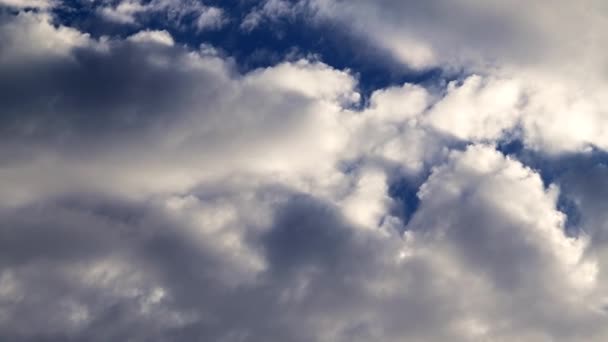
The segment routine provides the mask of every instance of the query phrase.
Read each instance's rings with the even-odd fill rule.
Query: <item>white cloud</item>
[[[358,115],[354,115],[351,121],[347,122],[350,135],[349,144],[345,153],[346,158],[354,160],[362,157],[371,161],[393,163],[407,173],[415,175],[424,170],[425,166],[433,164],[442,159],[443,149],[449,142],[427,127],[422,120],[423,115],[434,100],[432,95],[420,86],[406,84],[401,87],[390,88],[376,91],[371,96],[370,105]]]
[[[1,62],[7,64],[28,62],[34,59],[63,58],[69,55],[73,48],[89,46],[91,42],[88,34],[81,33],[77,30],[63,26],[57,27],[53,26],[51,14],[46,13],[22,12],[13,17],[4,17],[5,20],[0,21],[0,42],[4,48],[4,50],[0,57]]]
[[[528,144],[540,150],[556,154],[563,152],[582,152],[592,146],[605,150],[608,150],[608,141],[606,137],[608,130],[608,121],[604,118],[608,108],[601,99],[608,92],[608,84],[599,84],[595,83],[583,84],[576,82],[565,82],[551,77],[545,79],[533,80],[534,87],[528,100],[528,104],[522,118],[523,126],[527,133],[526,140]]]
[[[145,31],[141,31],[127,38],[128,40],[139,43],[154,43],[169,46],[174,46],[174,41],[170,33],[164,30],[162,31],[153,31],[147,30]]]
[[[537,172],[496,151],[491,144],[516,130],[529,147],[549,153],[576,151],[589,144],[605,147],[600,88],[585,87],[573,93],[573,83],[550,82],[546,75],[506,69],[450,83],[444,95],[410,84],[374,91],[366,108],[352,109],[360,99],[354,75],[306,58],[240,74],[228,57],[175,44],[169,32],[144,29],[127,38],[94,39],[76,29],[54,24],[51,15],[34,12],[0,16],[0,58],[0,128],[0,189],[0,326],[0,340],[62,339],[160,341],[164,340],[323,341],[605,341],[606,255],[602,181],[605,171],[569,178],[576,203],[583,204],[585,234],[575,238],[565,235],[566,215],[557,210],[561,190],[555,185],[546,186]],[[395,179],[419,180],[419,207],[406,225],[390,188]],[[281,1],[269,4],[269,13],[289,13]],[[561,122],[573,112],[580,116]]]
[[[179,28],[183,28],[185,24],[190,25],[196,30],[200,31],[205,30],[215,30],[221,28],[228,20],[226,14],[221,7],[207,6],[203,3],[198,1],[154,0],[152,1],[130,0],[122,0],[114,4],[110,4],[97,8],[98,13],[107,20],[123,24],[140,24],[145,23],[149,16],[160,15],[167,23]],[[196,18],[192,20],[188,18],[192,16]]]
[[[388,211],[391,200],[387,193],[387,182],[386,177],[383,172],[379,172],[376,170],[364,170],[356,181],[357,183],[352,192],[345,199],[342,203],[344,210],[346,216],[355,223],[367,228],[375,228],[379,226],[382,218]]]
[[[304,2],[291,2],[283,0],[267,0],[258,6],[254,7],[243,19],[240,26],[244,31],[252,31],[264,22],[273,22],[282,19],[292,19],[306,8],[307,4]]]
[[[125,0],[127,1],[122,1],[115,7],[104,7],[99,9],[101,15],[110,21],[114,21],[120,23],[127,23],[132,24],[136,22],[135,15],[146,11],[149,8],[140,2],[135,0]]]
[[[231,172],[274,174],[289,183],[299,184],[303,191],[317,187],[316,183],[335,182],[337,156],[346,143],[346,132],[341,122],[354,114],[342,109],[341,105],[357,99],[354,80],[348,73],[332,69],[324,64],[305,61],[286,63],[235,78],[229,62],[215,56],[188,50],[158,49],[144,42],[157,43],[172,49],[173,40],[166,31],[141,31],[126,39],[140,44],[130,47],[123,42],[114,40],[106,41],[104,50],[96,50],[94,42],[86,52],[87,60],[70,61],[75,57],[68,45],[62,53],[67,57],[58,61],[71,77],[54,76],[54,68],[47,69],[50,78],[32,83],[32,91],[40,94],[41,106],[48,115],[44,120],[39,111],[7,106],[7,113],[22,113],[14,117],[6,116],[14,144],[21,140],[25,148],[32,148],[28,162],[8,170],[3,182],[7,187],[7,202],[19,202],[63,192],[73,186],[83,186],[92,191],[117,191],[129,195],[184,190],[206,180],[226,177]],[[89,76],[86,63],[110,63],[95,79],[107,81],[83,85],[79,79]],[[52,85],[54,77],[64,77],[67,89],[78,89],[81,94],[74,97],[66,95],[67,90]],[[72,159],[69,145],[97,150]],[[87,123],[91,106],[99,113],[100,125],[94,128]],[[45,40],[50,41],[61,38],[67,28],[51,28]],[[87,134],[99,134],[99,139],[89,140],[93,145],[82,144],[72,145],[69,140],[78,141]],[[107,90],[109,99],[92,105],[82,101],[87,98],[94,99]],[[5,81],[25,82],[18,73],[12,76],[7,65]],[[37,137],[44,140],[48,132],[59,145],[46,144],[37,145]],[[32,33],[49,24],[45,21],[31,21]],[[145,90],[156,83],[159,92],[153,95]],[[38,180],[26,186],[22,182],[31,176]],[[98,183],[88,181],[89,176],[106,180]],[[62,116],[72,117],[76,121],[63,122]],[[114,137],[115,129],[125,132]],[[109,146],[123,145],[116,151]],[[325,161],[322,165],[316,165],[319,158]],[[52,99],[51,106],[45,105],[47,99]],[[40,61],[40,68],[45,69],[44,61]],[[165,121],[170,116],[171,124]]]
[[[429,124],[440,131],[445,132],[465,141],[477,141],[481,140],[496,141],[503,135],[505,130],[513,128],[518,121],[522,94],[521,86],[516,81],[487,79],[477,76],[471,76],[463,81],[463,85],[457,86],[455,82],[451,82],[447,88],[447,93],[429,112],[426,118]]]
[[[552,154],[579,152],[595,147],[606,149],[605,133],[608,129],[603,119],[606,109],[601,100],[607,93],[606,65],[601,47],[608,43],[608,11],[603,1],[590,0],[582,4],[570,1],[549,2],[545,1],[506,3],[499,1],[478,1],[468,0],[425,2],[384,0],[372,2],[355,0],[347,2],[330,0],[299,1],[287,11],[274,0],[265,2],[259,8],[269,7],[274,16],[290,18],[298,14],[313,22],[320,19],[335,23],[366,39],[369,43],[389,52],[406,66],[416,69],[439,67],[449,70],[463,70],[479,74],[482,78],[470,78],[461,86],[453,87],[442,104],[430,114],[429,123],[435,128],[464,140],[494,140],[516,125],[521,125],[527,146]],[[264,11],[260,9],[254,17],[262,20]],[[473,91],[474,83],[483,83],[478,92]]]
[[[594,309],[597,304],[590,295],[598,289],[598,261],[585,256],[587,241],[583,236],[577,239],[566,237],[564,231],[564,215],[556,210],[558,190],[553,186],[545,189],[539,175],[486,146],[471,146],[464,152],[453,153],[446,164],[437,168],[420,190],[421,204],[409,226],[419,244],[446,261],[457,275],[469,284],[458,288],[459,296],[467,299],[470,314],[482,319],[486,338],[499,341],[512,339],[533,340],[577,340],[583,333],[591,336],[604,328],[595,326],[596,331],[576,331],[576,327],[602,319]]]
[[[196,25],[199,30],[216,30],[220,28],[225,25],[227,19],[223,10],[219,8],[215,7],[208,7],[200,14],[196,22]]]
[[[434,58],[426,59],[431,63],[457,65],[473,63],[478,67],[491,64],[527,65],[576,68],[589,62],[601,62],[591,53],[599,47],[598,43],[608,37],[603,29],[605,23],[606,9],[602,1],[589,1],[584,5],[567,1],[550,2],[538,1],[533,3],[522,1],[506,4],[500,1],[483,1],[461,0],[448,2],[418,3],[411,1],[382,0],[374,2],[360,1],[342,2],[330,0],[316,0],[309,3],[322,15],[354,28],[400,57],[399,51],[410,45],[412,53],[417,50],[416,46],[425,46]],[[404,62],[410,62],[407,57]]]
[[[608,122],[603,118],[607,109],[600,100],[608,88],[594,83],[580,86],[575,83],[552,77],[516,74],[516,76],[482,77],[474,75],[467,78],[459,86],[455,81],[449,84],[445,96],[436,101],[428,112],[424,114],[423,122],[434,129],[465,141],[480,141],[495,142],[505,137],[514,136],[520,137],[529,148],[554,155],[589,151],[593,147],[606,150],[608,146],[605,134],[608,130]]]
[[[479,266],[484,268],[484,272],[500,272],[511,281],[517,282],[519,277],[529,275],[517,273],[521,267],[517,263],[534,263],[532,257],[546,259],[539,268],[548,272],[554,271],[548,263],[555,263],[559,278],[571,282],[573,287],[586,289],[594,286],[593,264],[581,262],[585,246],[584,237],[576,239],[566,237],[564,231],[564,215],[555,209],[558,193],[554,186],[545,189],[540,176],[517,162],[503,156],[488,146],[471,146],[464,152],[454,152],[448,164],[435,169],[428,181],[421,188],[419,195],[422,201],[421,207],[412,224],[414,230],[435,236],[439,239],[455,238],[465,246],[453,246],[466,257],[472,257],[477,262],[491,264]],[[502,250],[499,254],[495,248],[529,248],[535,251]],[[469,246],[476,243],[475,237],[484,236],[486,245]],[[523,258],[507,261],[493,258]],[[491,253],[491,255],[479,255],[475,253]]]
[[[54,6],[56,2],[51,0],[0,0],[0,5],[18,8],[31,8],[46,9]]]

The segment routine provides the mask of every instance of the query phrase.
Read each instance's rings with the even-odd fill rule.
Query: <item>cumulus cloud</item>
[[[448,95],[450,103],[444,105],[454,111],[459,105],[474,106],[460,109],[466,113],[444,115],[445,111],[437,109],[430,119],[433,125],[460,138],[478,140],[493,139],[516,126],[524,130],[522,138],[529,147],[555,154],[577,152],[597,148],[605,149],[605,107],[598,99],[605,97],[607,88],[606,65],[601,47],[608,43],[607,11],[603,1],[588,1],[582,4],[565,1],[552,2],[544,1],[509,3],[498,1],[483,2],[466,0],[417,3],[413,1],[363,1],[303,0],[290,7],[291,11],[270,10],[276,16],[291,17],[298,15],[311,22],[326,20],[367,39],[370,44],[387,51],[409,68],[424,70],[436,67],[484,76],[485,81],[470,79],[458,91]],[[464,92],[478,82],[485,84],[465,105]],[[270,0],[264,2],[271,8],[282,8]]]
[[[485,58],[505,55],[507,68],[485,69],[436,89],[405,83],[360,95],[356,72],[338,69],[317,60],[297,59],[242,73],[234,60],[207,46],[193,47],[175,42],[171,32],[143,27],[122,37],[96,36],[63,24],[49,11],[0,12],[0,266],[0,339],[24,341],[371,341],[602,341],[606,339],[606,280],[605,166],[592,164],[587,172],[571,166],[552,183],[543,173],[496,149],[499,141],[519,138],[527,149],[548,158],[589,158],[588,148],[606,148],[601,101],[603,90],[596,82],[572,92],[580,84],[573,76],[553,78],[529,67],[505,49],[522,46],[516,33],[530,23],[511,26],[511,11],[496,19],[501,32],[488,31],[487,44],[506,33],[506,47],[494,47]],[[365,17],[367,21],[351,24],[368,35],[386,34],[380,45],[403,50],[406,62],[418,67],[462,60],[443,53],[461,42],[437,48],[437,37],[450,23],[455,30],[445,37],[458,38],[472,32],[476,11],[488,15],[507,7],[469,2],[422,4],[382,1],[379,5],[357,1],[346,3],[321,0],[307,3],[332,20]],[[194,3],[122,1],[101,6],[99,12],[121,22],[138,24],[138,14],[161,8],[175,18],[200,18],[214,7],[192,7]],[[282,1],[268,1],[243,14],[245,29],[295,15],[304,8]],[[447,20],[445,26],[420,35],[426,24],[398,39],[396,21],[414,26],[416,15],[430,11]],[[580,208],[579,234],[567,234],[568,212],[558,210],[563,195]],[[211,12],[198,29],[209,29],[221,12]],[[411,199],[397,185],[401,182],[412,188]],[[261,18],[252,27],[246,25],[249,15]],[[391,12],[384,23],[376,20]]]
[[[56,2],[51,0],[0,0],[0,5],[16,8],[29,8],[44,9],[49,8],[56,4]]]
[[[578,327],[602,318],[593,307],[596,303],[588,301],[597,285],[597,260],[585,258],[586,240],[569,238],[564,235],[564,214],[556,210],[557,188],[551,186],[546,189],[538,174],[487,146],[471,146],[466,151],[453,153],[446,164],[437,168],[420,190],[421,205],[409,226],[413,237],[425,242],[425,247],[447,258],[452,273],[458,276],[470,277],[461,295],[466,298],[473,321],[479,327],[470,331],[495,340],[510,340],[516,338],[527,340],[578,340],[581,333],[591,335],[599,332],[578,331]],[[564,308],[570,306],[568,318],[561,315]],[[529,273],[528,266],[538,271]],[[485,298],[491,298],[490,303],[484,303]]]
[[[485,79],[475,75],[464,80],[463,84],[458,86],[452,81],[448,86],[446,96],[435,105],[428,115],[427,119],[430,125],[441,131],[451,134],[460,139],[467,141],[486,140],[493,141],[497,140],[509,129],[515,126],[519,115],[518,108],[521,101],[521,87],[515,82],[508,80],[499,80]]]
[[[584,6],[567,1],[549,2],[545,1],[508,3],[497,1],[483,2],[470,0],[426,2],[384,0],[375,2],[355,1],[314,0],[305,2],[317,10],[319,14],[341,21],[368,36],[382,46],[393,51],[398,56],[405,53],[404,62],[410,62],[408,55],[416,56],[422,47],[429,50],[430,56],[421,60],[432,63],[467,63],[483,64],[495,62],[522,65],[548,65],[574,68],[582,63],[601,61],[590,53],[600,47],[596,44],[606,38],[603,26],[607,9],[601,1],[587,1]],[[582,59],[575,61],[573,55]]]
[[[0,57],[4,68],[10,65],[31,63],[35,60],[45,63],[50,59],[60,58],[61,59],[68,57],[73,48],[84,47],[91,43],[88,34],[82,33],[77,30],[67,27],[55,27],[52,22],[51,14],[45,13],[21,12],[13,17],[3,15],[3,19],[0,23],[0,42],[5,49]]]

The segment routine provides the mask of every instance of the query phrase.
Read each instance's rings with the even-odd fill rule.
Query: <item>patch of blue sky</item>
[[[428,88],[441,90],[449,81],[460,78],[462,74],[449,73],[439,67],[422,70],[411,69],[394,59],[388,51],[379,48],[365,38],[358,36],[336,23],[320,20],[310,20],[310,14],[304,11],[295,16],[267,20],[250,30],[246,30],[241,27],[242,21],[255,6],[257,2],[230,0],[228,1],[208,1],[204,3],[209,6],[217,6],[223,10],[227,19],[223,25],[217,29],[199,30],[195,27],[195,14],[185,14],[178,23],[167,20],[167,13],[159,12],[148,12],[138,15],[136,23],[118,23],[106,20],[99,13],[99,5],[88,1],[75,1],[68,6],[60,6],[54,9],[54,14],[59,23],[75,27],[96,37],[103,35],[125,37],[143,29],[156,30],[167,30],[173,37],[176,42],[196,48],[203,44],[211,45],[225,55],[233,59],[239,72],[245,73],[254,69],[271,66],[286,60],[291,60],[305,57],[318,60],[336,69],[349,70],[358,80],[358,87],[363,96],[363,105],[373,91],[389,86],[407,83],[418,84]]]

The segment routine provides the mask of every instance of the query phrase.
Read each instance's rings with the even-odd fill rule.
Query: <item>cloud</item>
[[[226,16],[223,10],[217,7],[208,7],[200,14],[196,22],[196,25],[199,30],[215,30],[219,29],[224,26],[227,20],[225,16]]]
[[[240,74],[234,60],[205,45],[194,48],[174,41],[170,32],[144,28],[126,37],[96,37],[57,22],[49,12],[1,13],[0,19],[0,60],[0,266],[0,340],[135,341],[404,341],[602,341],[606,339],[604,222],[602,166],[595,166],[586,174],[575,168],[554,184],[546,184],[538,171],[496,151],[496,142],[516,136],[530,149],[549,158],[579,151],[589,145],[603,147],[601,104],[601,89],[571,93],[573,83],[550,83],[544,73],[487,72],[457,80],[438,90],[408,83],[377,90],[362,100],[355,71],[338,69],[316,60],[297,59]],[[566,215],[559,208],[560,190],[581,206],[583,234],[566,235]],[[416,211],[406,214],[396,182],[404,182],[417,193]],[[255,9],[283,16],[284,3],[273,2]],[[558,121],[574,111],[586,114],[564,125]],[[153,1],[140,6],[172,6],[177,3]],[[359,11],[360,1],[346,7],[346,11]],[[433,5],[406,5],[431,11]]]
[[[368,40],[370,44],[389,52],[406,67],[422,70],[438,67],[480,76],[457,87],[453,84],[452,88],[459,90],[449,94],[445,100],[431,115],[430,122],[436,128],[465,140],[495,140],[504,133],[513,136],[513,128],[523,129],[523,139],[528,147],[554,154],[585,151],[594,148],[606,149],[606,124],[603,119],[606,109],[600,100],[606,93],[606,65],[599,47],[608,43],[605,24],[608,13],[602,1],[589,1],[584,6],[569,1],[505,4],[499,1],[441,1],[421,4],[413,1],[354,1],[315,0],[299,1],[288,11],[276,10],[270,12],[279,17],[290,18],[295,16],[313,24],[319,20],[329,22]],[[481,90],[464,101],[464,92],[475,83],[482,83]],[[269,8],[283,8],[273,5],[277,1],[265,1]],[[500,88],[499,83],[508,88]]]
[[[598,47],[597,42],[607,38],[601,29],[606,12],[601,1],[590,1],[584,7],[565,0],[550,4],[543,1],[532,3],[505,4],[499,1],[484,2],[465,0],[452,2],[444,1],[423,4],[412,1],[401,1],[385,0],[376,2],[356,1],[347,2],[328,0],[304,1],[317,10],[319,14],[341,22],[366,35],[383,47],[392,51],[399,57],[401,52],[416,55],[416,51],[422,47],[431,51],[427,63],[447,63],[451,65],[466,63],[482,64],[495,62],[499,64],[523,65],[575,67],[589,61],[600,62],[589,53]],[[574,54],[582,59],[573,63],[568,62]],[[404,62],[411,62],[408,57],[404,56]]]
[[[0,0],[0,5],[16,8],[27,8],[46,9],[54,6],[57,2],[50,0]]]
[[[515,81],[486,79],[475,75],[468,78],[458,87],[454,81],[448,85],[447,93],[430,111],[427,117],[429,124],[439,130],[451,134],[460,139],[467,141],[477,141],[482,140],[495,141],[501,138],[506,130],[510,130],[515,126],[520,115],[519,111],[522,95],[522,88]]]
[[[545,189],[540,177],[517,162],[504,157],[490,147],[471,146],[464,152],[455,152],[448,164],[436,169],[420,190],[421,206],[411,224],[414,230],[423,230],[425,234],[437,235],[438,239],[454,239],[467,245],[457,247],[471,262],[490,263],[484,266],[486,272],[498,272],[490,278],[498,280],[497,286],[508,286],[527,274],[515,274],[522,268],[517,265],[517,257],[524,263],[533,263],[534,258],[545,258],[567,273],[570,267],[580,267],[583,272],[592,270],[592,265],[579,264],[584,248],[584,239],[575,240],[564,235],[564,215],[555,210],[558,190],[553,185]],[[588,278],[576,273],[570,276],[574,287],[586,287],[593,278],[592,272]],[[483,237],[488,245],[478,244],[474,239]],[[441,212],[442,216],[425,216],[424,212],[433,213]],[[546,261],[539,261],[544,265],[543,270],[552,270]],[[509,258],[509,262],[502,260],[492,260],[493,256]],[[533,251],[523,251],[511,243]],[[454,206],[452,201],[458,201],[462,205]],[[501,253],[495,249],[509,248]],[[511,199],[519,195],[517,202]],[[483,221],[487,213],[489,221]],[[471,212],[466,211],[470,204]],[[477,255],[486,252],[490,255]]]
[[[153,31],[148,30],[144,31],[140,31],[126,39],[139,43],[153,43],[170,46],[174,45],[174,41],[171,35],[166,31]]]
[[[8,266],[2,276],[3,311],[10,320],[24,314],[31,318],[27,326],[9,320],[12,330],[4,331],[2,337],[38,340],[46,338],[83,339],[189,340],[201,337],[217,340],[237,338],[254,341],[278,336],[295,340],[367,340],[374,337],[388,341],[411,340],[472,340],[478,338],[539,340],[557,338],[574,341],[601,333],[604,324],[585,297],[595,287],[594,262],[581,256],[586,242],[563,236],[563,215],[555,210],[555,191],[545,189],[537,174],[483,145],[452,155],[447,163],[436,170],[421,190],[422,203],[403,240],[393,230],[362,230],[352,225],[339,208],[324,201],[274,185],[264,186],[250,180],[237,184],[217,183],[198,188],[189,195],[166,196],[144,202],[76,195],[3,212],[5,218],[3,260]],[[519,186],[530,194],[521,204],[508,200],[520,195]],[[54,320],[46,320],[41,308],[54,312]]]
[[[446,164],[436,168],[419,192],[421,203],[408,228],[412,237],[431,253],[436,253],[450,269],[450,274],[469,284],[459,288],[458,298],[466,298],[467,311],[479,329],[469,330],[473,334],[480,333],[480,337],[496,340],[509,340],[517,337],[526,340],[578,340],[581,334],[598,332],[578,331],[577,327],[600,319],[588,298],[597,286],[597,261],[585,257],[585,239],[567,238],[564,233],[564,215],[556,210],[557,188],[553,186],[545,188],[539,175],[514,160],[506,158],[489,146],[470,146],[466,151],[453,153]],[[570,308],[568,317],[558,314],[564,312],[562,305]]]
[[[121,1],[114,7],[103,7],[99,9],[100,14],[105,18],[111,21],[128,24],[132,24],[136,22],[135,15],[136,15],[147,10],[149,8],[138,1]]]
[[[308,4],[305,2],[293,2],[282,0],[269,0],[263,2],[258,6],[254,7],[243,19],[240,26],[245,31],[249,32],[261,25],[267,22],[275,22],[279,20],[293,20],[298,15],[302,13],[306,10]]]
[[[207,6],[203,3],[198,1],[152,0],[154,1],[128,0],[122,0],[115,3],[107,4],[103,6],[96,7],[97,12],[105,19],[115,23],[137,25],[145,24],[150,18],[159,17],[166,23],[173,27],[182,28],[187,24],[199,31],[206,30],[216,30],[225,25],[228,19],[223,9],[219,7],[211,6]]]
[[[3,158],[17,162],[7,173],[4,184],[12,189],[7,192],[6,201],[11,202],[45,193],[62,192],[77,184],[98,192],[111,183],[109,190],[131,193],[184,190],[203,180],[225,176],[233,170],[257,173],[274,173],[307,187],[308,182],[326,182],[325,176],[336,172],[332,161],[346,142],[346,134],[339,122],[353,113],[342,109],[341,104],[356,100],[355,81],[348,73],[332,69],[324,64],[305,61],[284,64],[237,77],[230,62],[206,51],[191,51],[186,48],[171,45],[170,35],[161,31],[142,31],[125,40],[87,40],[85,44],[51,46],[51,51],[26,51],[18,55],[15,49],[4,51],[3,80]],[[7,18],[7,27],[25,27],[18,32],[38,32],[49,24],[46,16],[32,15],[24,22],[20,16]],[[48,58],[33,60],[26,65],[40,71],[34,80],[16,66],[28,56],[46,52]],[[68,28],[51,26],[44,39],[62,41]],[[327,160],[326,166],[313,165],[317,157]],[[141,177],[140,172],[153,172],[157,176]],[[88,177],[101,177],[100,182],[89,182]],[[38,180],[32,183],[24,179],[34,177]]]
[[[3,14],[2,17],[0,32],[0,42],[5,48],[0,58],[4,68],[18,64],[25,64],[32,63],[36,61],[46,62],[50,59],[58,58],[63,59],[68,56],[71,50],[78,47],[87,47],[91,42],[88,34],[82,33],[77,30],[67,27],[56,28],[53,24],[51,15],[47,13],[20,12],[15,16]]]

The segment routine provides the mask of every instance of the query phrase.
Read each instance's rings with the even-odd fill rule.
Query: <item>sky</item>
[[[0,340],[23,342],[91,341],[176,342],[444,342],[564,342],[608,340],[608,64],[608,3],[602,0],[426,0],[0,0]]]

